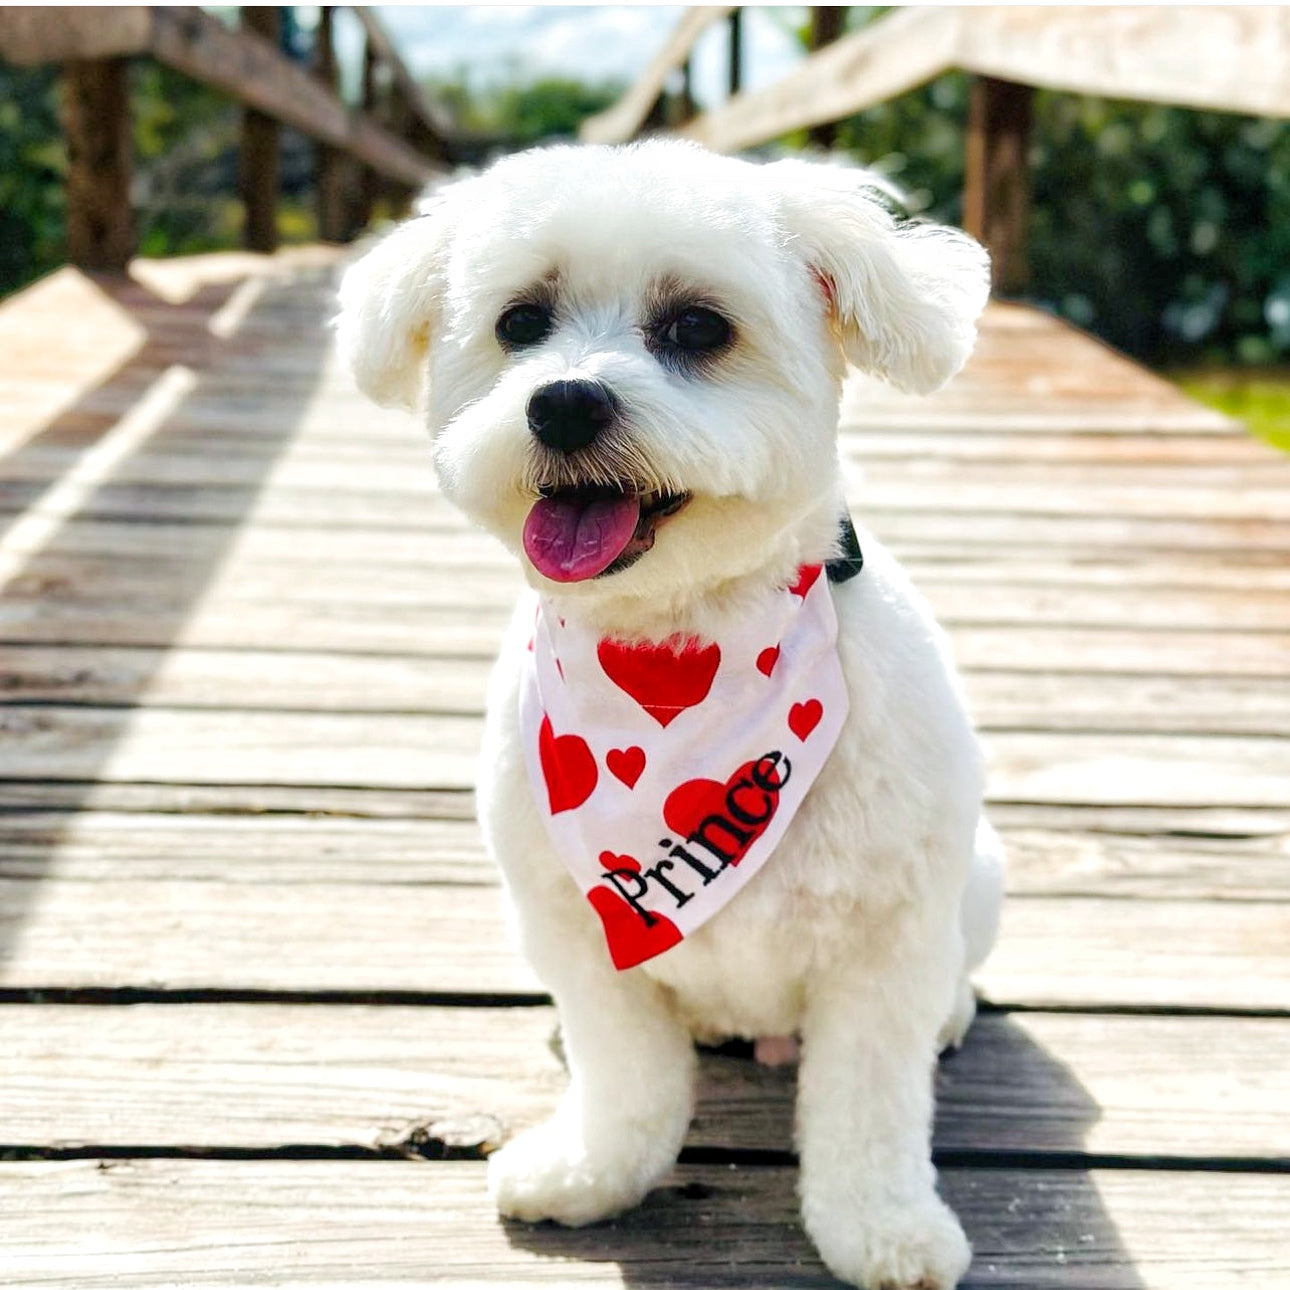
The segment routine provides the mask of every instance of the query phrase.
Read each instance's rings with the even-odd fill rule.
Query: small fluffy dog
[[[803,1221],[830,1270],[860,1287],[953,1287],[970,1263],[962,1228],[937,1194],[929,1147],[935,1054],[962,1039],[975,1009],[968,978],[994,938],[1002,887],[998,843],[982,818],[982,761],[943,638],[923,601],[881,545],[846,519],[835,433],[846,362],[910,392],[934,391],[967,360],[989,287],[986,254],[961,232],[896,220],[871,176],[794,160],[757,165],[658,140],[620,148],[559,147],[516,155],[443,190],[348,271],[341,286],[340,346],[361,387],[378,402],[421,410],[434,437],[434,462],[445,496],[517,554],[531,588],[517,610],[490,687],[478,800],[487,845],[501,867],[525,954],[557,1002],[572,1081],[554,1117],[490,1158],[490,1190],[504,1216],[584,1225],[632,1206],[673,1166],[692,1115],[696,1038],[800,1036],[797,1136]]]

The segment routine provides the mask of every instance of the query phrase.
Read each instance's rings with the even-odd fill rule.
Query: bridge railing
[[[238,183],[246,211],[243,242],[250,250],[271,251],[276,247],[280,125],[292,126],[317,142],[318,233],[326,240],[345,240],[364,226],[383,184],[411,192],[442,170],[451,159],[445,124],[427,103],[389,38],[369,10],[355,9],[365,40],[362,106],[352,109],[339,96],[333,36],[333,7],[322,7],[312,67],[304,66],[282,53],[283,8],[243,7],[236,30],[197,7],[160,6],[58,7],[0,7],[0,58],[19,67],[58,62],[62,69],[67,150],[68,259],[82,269],[122,270],[136,248],[131,204],[131,131],[128,59],[148,56],[219,90],[244,106]]]
[[[1274,117],[1290,117],[1290,8],[1233,5],[1172,7],[925,7],[896,9],[856,32],[825,43],[773,86],[733,95],[725,102],[676,126],[677,132],[722,152],[761,145],[798,129],[823,127],[907,92],[950,70],[975,73],[965,145],[964,225],[993,252],[996,287],[1009,291],[1025,285],[1029,198],[1028,165],[1032,94],[1035,87]],[[665,49],[620,103],[586,123],[582,138],[596,142],[621,142],[650,127],[650,105],[640,106],[673,69],[685,65],[699,36],[729,7],[690,9]]]

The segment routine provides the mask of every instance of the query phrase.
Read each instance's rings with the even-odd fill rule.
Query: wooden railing
[[[678,132],[721,152],[760,145],[800,129],[824,126],[901,95],[952,69],[975,73],[965,151],[964,225],[991,249],[997,286],[1007,291],[1025,285],[1030,106],[1033,87],[1278,117],[1290,117],[1290,7],[1231,6],[1185,7],[927,7],[899,9],[817,51],[771,87],[731,96],[725,103],[678,126]],[[689,57],[694,42],[723,8],[691,10],[668,45],[621,103],[587,123],[583,138],[599,142],[621,142],[645,128],[646,116],[638,110],[643,96]]]
[[[338,97],[331,7],[322,8],[312,70],[281,53],[282,8],[243,7],[240,29],[232,29],[197,7],[99,7],[0,8],[0,57],[16,65],[61,63],[64,82],[64,120],[68,153],[68,255],[73,264],[99,270],[123,269],[136,246],[130,199],[131,143],[127,59],[147,55],[229,95],[244,106],[238,186],[246,209],[244,242],[252,250],[271,251],[276,245],[280,124],[292,126],[318,142],[318,231],[325,240],[345,240],[362,228],[384,183],[408,193],[426,182],[452,159],[445,124],[427,102],[371,11],[355,10],[366,39],[362,108],[353,110]]]

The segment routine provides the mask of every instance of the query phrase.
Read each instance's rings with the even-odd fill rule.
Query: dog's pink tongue
[[[636,496],[619,495],[585,500],[567,496],[541,498],[533,506],[523,527],[523,546],[530,560],[539,573],[556,582],[574,582],[594,577],[608,567],[623,551],[631,540],[639,521],[640,503]]]

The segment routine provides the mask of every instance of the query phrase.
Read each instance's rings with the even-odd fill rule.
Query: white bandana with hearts
[[[836,743],[849,707],[836,645],[838,628],[832,595],[820,565],[802,568],[795,584],[772,594],[763,610],[717,641],[674,637],[660,644],[630,644],[589,634],[540,605],[521,690],[522,737],[530,779],[554,846],[601,920],[612,960],[618,969],[630,968],[672,947],[714,915],[768,860]]]

